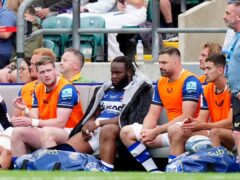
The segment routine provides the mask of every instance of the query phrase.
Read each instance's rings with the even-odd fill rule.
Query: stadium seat
[[[199,4],[199,0],[186,0],[186,4]]]
[[[60,54],[59,49],[60,51],[60,48],[58,44],[53,42],[53,41],[48,39],[44,39],[43,42],[43,47],[51,49],[56,55],[59,55]]]
[[[42,28],[45,29],[59,29],[68,28],[72,28],[72,19],[67,17],[64,17],[52,16],[43,20],[42,24]],[[61,34],[46,34],[43,36],[45,40],[50,40],[54,43],[56,48],[59,47],[58,53],[56,56],[59,57],[63,54],[66,42],[67,42],[69,38],[69,34],[63,33],[59,33]]]
[[[149,0],[147,10],[147,20],[151,22],[152,22],[153,16],[153,12],[152,14],[153,10],[153,4],[152,6],[153,0]]]
[[[91,61],[93,62],[107,60],[107,58],[105,57],[107,53],[106,54],[107,48],[105,43],[106,41],[106,36],[102,33],[83,33],[85,34],[80,34],[80,44],[81,42],[80,50],[85,56],[86,61]],[[90,16],[92,17],[84,17],[80,18],[80,28],[95,28],[93,29],[100,28],[105,28],[105,21],[103,18],[95,16]],[[72,44],[72,39],[71,36],[67,44],[67,47],[70,47]]]

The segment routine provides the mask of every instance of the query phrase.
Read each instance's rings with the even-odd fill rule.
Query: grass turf
[[[49,180],[47,179],[56,180],[65,180],[69,179],[78,180],[82,180],[86,179],[91,180],[99,179],[106,180],[117,180],[122,179],[126,180],[130,179],[139,180],[150,180],[155,179],[162,180],[160,179],[167,180],[208,180],[236,180],[240,178],[240,173],[197,173],[193,174],[189,173],[158,173],[136,172],[117,172],[107,173],[79,172],[75,172],[77,171],[72,172],[54,171],[55,172],[45,171],[1,171],[0,174],[0,179],[9,180],[17,179],[18,180]]]

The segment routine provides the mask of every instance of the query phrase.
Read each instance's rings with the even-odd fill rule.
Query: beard
[[[160,72],[161,76],[166,77],[168,77],[168,75],[167,71],[163,70],[160,70]]]
[[[122,89],[128,85],[129,84],[129,80],[127,75],[118,83],[113,83],[114,88],[118,89]]]

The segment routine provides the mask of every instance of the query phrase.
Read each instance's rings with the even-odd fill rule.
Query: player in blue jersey
[[[72,132],[70,136],[72,136],[66,143],[71,146],[77,151],[84,153],[90,153],[99,154],[105,171],[112,171],[116,152],[116,140],[119,136],[120,128],[125,125],[133,123],[131,119],[143,119],[146,114],[150,104],[152,94],[151,92],[152,86],[149,80],[147,84],[145,77],[140,76],[139,72],[135,72],[135,68],[133,62],[123,55],[114,59],[111,64],[111,81],[105,82],[97,92],[95,93],[82,121]]]
[[[132,63],[126,56],[121,56],[114,59],[111,65],[111,81],[106,82],[102,86],[98,91],[96,100],[93,104],[97,104],[92,108],[90,113],[86,113],[87,117],[83,121],[83,126],[80,133],[77,133],[71,138],[66,142],[69,144],[77,151],[85,153],[93,154],[99,154],[103,164],[105,165],[106,171],[111,171],[113,168],[113,163],[115,156],[116,146],[115,141],[119,134],[120,129],[118,123],[119,115],[122,109],[122,102],[124,93],[132,79],[135,69]],[[105,134],[101,131],[108,132]]]

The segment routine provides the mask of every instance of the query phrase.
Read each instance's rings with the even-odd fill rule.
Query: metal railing
[[[92,29],[80,29],[80,21],[79,10],[80,0],[73,0],[73,25],[72,29],[44,29],[38,30],[32,33],[28,38],[33,38],[40,34],[51,34],[68,33],[72,33],[73,39],[72,46],[77,49],[80,49],[80,34],[83,33],[130,33],[134,34],[141,33],[147,33],[152,32],[152,52],[153,62],[157,61],[158,57],[159,49],[159,33],[222,33],[226,32],[226,28],[159,28],[159,0],[153,0],[152,3],[153,18],[152,19],[152,28],[128,28],[108,29],[104,28]],[[20,6],[18,11],[17,22],[17,68],[19,69],[20,64],[24,57],[24,13],[25,9],[29,7],[32,3],[37,0],[25,0]],[[18,80],[19,82],[19,77]]]

